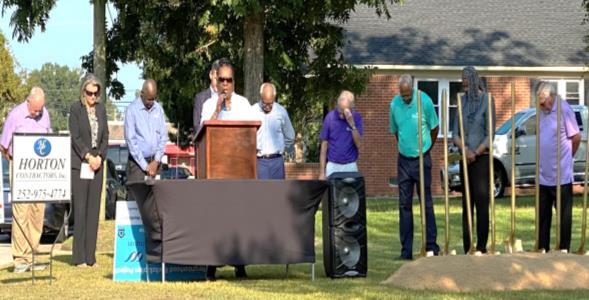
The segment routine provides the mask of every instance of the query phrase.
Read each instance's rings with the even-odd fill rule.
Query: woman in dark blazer
[[[97,266],[95,256],[101,195],[103,179],[103,162],[106,158],[108,143],[108,131],[106,110],[104,104],[99,101],[102,90],[102,85],[94,75],[89,74],[83,78],[80,93],[80,101],[76,101],[71,105],[68,125],[71,136],[72,146],[71,154],[73,207],[74,217],[73,264],[79,267]],[[93,175],[92,179],[85,175]]]

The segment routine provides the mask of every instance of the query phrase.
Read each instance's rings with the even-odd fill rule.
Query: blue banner
[[[146,255],[145,244],[145,233],[136,202],[132,201],[118,201],[116,209],[115,244],[113,264],[113,281],[161,281],[162,277],[162,264],[148,264]],[[206,267],[202,266],[190,266],[170,264],[166,264],[166,281],[185,281],[204,280],[206,277]]]

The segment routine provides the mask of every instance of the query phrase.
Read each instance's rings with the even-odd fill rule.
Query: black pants
[[[81,264],[93,265],[97,262],[95,257],[97,237],[101,195],[103,178],[103,168],[100,168],[92,180],[80,179],[80,170],[76,169],[72,169],[72,202],[74,217],[73,263],[76,265]]]
[[[402,248],[401,256],[405,258],[412,258],[413,230],[413,219],[412,206],[414,187],[419,188],[419,158],[409,158],[399,155],[397,164],[399,195],[400,236]],[[439,247],[436,242],[437,235],[437,231],[431,191],[431,158],[429,152],[424,155],[424,178],[426,221],[426,250],[435,252],[433,253],[438,255]]]
[[[486,248],[489,232],[489,155],[485,154],[476,158],[476,160],[468,165],[470,199],[471,219],[474,223],[474,214],[476,211],[476,227],[477,241],[476,250],[486,254]],[[462,216],[463,242],[464,252],[467,253],[471,247],[468,227],[466,199],[465,193],[463,191],[462,200],[462,207],[463,211]],[[462,164],[460,164],[460,168],[461,182],[465,182]]]
[[[144,226],[146,239],[146,250],[148,262],[153,263],[161,262],[162,249],[161,230],[161,222],[157,205],[151,186],[140,185],[140,188],[130,188],[131,194],[137,203]],[[130,157],[127,164],[127,182],[132,184],[134,182],[144,182],[146,174],[136,162]]]
[[[552,215],[552,207],[556,207],[556,186],[548,186],[540,185],[539,214],[540,219],[539,224],[539,233],[538,242],[539,249],[550,250],[550,234]],[[561,209],[560,213],[561,217],[560,236],[560,245],[559,249],[565,249],[570,251],[571,232],[572,222],[572,205],[573,199],[572,184],[561,185]]]

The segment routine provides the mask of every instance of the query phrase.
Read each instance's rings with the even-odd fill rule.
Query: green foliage
[[[41,31],[45,31],[46,23],[49,18],[49,12],[55,5],[56,0],[1,0],[2,16],[6,10],[14,7],[15,9],[10,19],[10,24],[13,28],[12,38],[16,37],[19,42],[27,42],[33,35],[37,26],[41,27]]]
[[[349,89],[356,93],[362,92],[371,72],[367,69],[357,69],[346,64],[341,53],[344,44],[343,31],[340,25],[347,21],[356,4],[364,4],[374,7],[378,13],[389,17],[387,3],[397,2],[393,0],[319,1],[288,0],[250,1],[218,0],[201,1],[112,0],[119,14],[107,36],[108,60],[123,62],[143,62],[145,76],[158,80],[159,95],[170,121],[180,124],[181,137],[186,137],[192,126],[192,111],[194,94],[208,86],[208,71],[213,60],[222,57],[229,57],[236,67],[236,92],[243,92],[243,46],[245,37],[243,33],[244,17],[252,13],[263,11],[265,16],[264,31],[264,80],[273,82],[277,85],[279,101],[288,108],[296,130],[304,137],[307,150],[318,148],[318,125],[308,126],[322,122],[324,108],[332,104],[340,90]],[[308,151],[312,160],[317,160],[317,155]]]
[[[356,5],[367,5],[374,8],[378,15],[390,17],[388,5],[402,0],[353,0],[335,1],[313,0],[209,0],[201,1],[179,0],[110,0],[118,13],[112,27],[107,33],[107,84],[110,88],[110,95],[118,99],[125,93],[122,84],[111,77],[118,69],[116,63],[138,62],[143,65],[145,77],[153,78],[158,81],[159,95],[169,120],[179,124],[183,145],[192,128],[192,111],[194,94],[208,86],[208,70],[213,60],[222,57],[229,57],[236,67],[236,92],[243,92],[243,45],[248,36],[244,36],[243,25],[245,17],[257,13],[264,13],[264,80],[273,82],[277,85],[280,101],[289,109],[296,131],[304,136],[307,149],[313,149],[318,145],[317,126],[307,126],[311,124],[321,124],[324,109],[333,104],[333,100],[343,88],[358,93],[362,92],[372,71],[367,69],[357,69],[346,64],[341,53],[344,42],[342,24],[348,20]],[[55,5],[55,0],[28,1],[24,0],[1,0],[4,7],[17,6],[11,20],[15,35],[21,40],[27,40],[39,25],[43,31],[50,9]],[[93,70],[92,53],[83,58],[83,67],[89,71]],[[311,154],[311,160],[317,160],[316,154]]]
[[[8,45],[3,34],[0,32],[0,120],[3,120],[12,107],[24,100],[27,93],[27,87],[22,82],[22,77],[15,73],[15,63],[11,54],[8,48]]]

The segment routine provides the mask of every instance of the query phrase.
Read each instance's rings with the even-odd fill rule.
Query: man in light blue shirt
[[[155,81],[150,79],[145,81],[141,92],[141,96],[132,102],[126,109],[124,126],[125,132],[125,140],[128,146],[131,160],[137,165],[144,174],[128,174],[130,180],[132,175],[140,175],[136,180],[143,180],[145,175],[155,177],[164,152],[165,146],[168,140],[168,134],[165,119],[165,114],[160,104],[155,101],[157,93],[157,87]]]
[[[149,79],[144,82],[140,97],[133,101],[126,109],[124,126],[125,132],[125,140],[129,149],[129,158],[127,164],[127,181],[130,185],[131,194],[136,201],[145,227],[147,260],[151,263],[161,262],[161,229],[159,215],[155,202],[155,198],[150,188],[146,191],[138,191],[134,192],[137,188],[132,188],[134,183],[144,181],[147,175],[152,178],[156,177],[168,138],[164,111],[160,104],[156,102],[157,92],[156,81]]]
[[[276,87],[271,83],[265,83],[261,85],[260,91],[261,101],[255,103],[252,107],[261,120],[262,124],[257,133],[257,179],[285,179],[284,159],[283,155],[286,149],[293,145],[295,137],[295,132],[285,108],[276,102]]]

